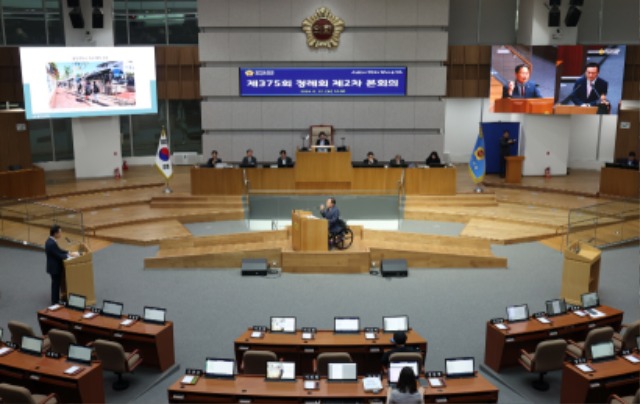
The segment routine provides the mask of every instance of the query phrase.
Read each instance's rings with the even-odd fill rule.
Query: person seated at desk
[[[330,142],[327,138],[327,136],[325,132],[320,132],[319,134],[319,138],[316,142],[316,146],[331,146]],[[327,152],[329,151],[329,147],[321,147],[316,149],[317,152]]]
[[[407,165],[403,159],[402,159],[401,155],[397,154],[389,163],[390,167],[406,167]]]
[[[437,164],[441,164],[441,160],[437,152],[433,150],[426,160],[426,165]]]
[[[211,151],[211,156],[203,167],[205,167],[212,168],[216,166],[216,164],[222,163],[222,160],[218,157],[218,153],[216,149]]]
[[[281,150],[280,152],[280,156],[277,161],[277,165],[279,168],[288,167],[293,167],[294,164],[292,159],[291,158],[287,156],[287,154],[285,150]]]
[[[520,64],[515,67],[515,81],[509,81],[508,84],[503,87],[503,93],[502,98],[542,98],[542,95],[537,85],[533,81],[529,81],[530,75],[530,69],[528,65],[524,64]]]
[[[619,159],[615,161],[618,165],[619,164],[631,167],[639,167],[639,162],[634,151],[630,151],[628,154],[627,158]]]
[[[329,197],[326,202],[326,206],[324,205],[320,205],[320,212],[323,218],[327,219],[330,234],[334,234],[339,232],[342,230],[339,219],[340,217],[340,212],[336,205],[336,201],[334,197]]]
[[[367,154],[367,158],[363,160],[363,163],[366,164],[370,165],[374,165],[378,164],[378,160],[375,157],[373,152],[371,151],[370,150]]]
[[[245,168],[252,167],[257,167],[257,161],[256,157],[253,156],[253,150],[249,148],[246,152],[246,156],[242,159],[240,166]]]
[[[395,331],[390,341],[396,346],[389,350],[384,353],[381,359],[382,364],[385,369],[389,367],[389,360],[390,356],[394,353],[401,352],[418,352],[414,347],[407,347],[406,345],[407,337],[405,333],[401,331]]]
[[[417,388],[417,375],[415,375],[411,367],[406,366],[400,372],[396,386],[393,388],[388,389],[388,393],[386,403],[389,404],[424,404],[424,391],[423,387]]]

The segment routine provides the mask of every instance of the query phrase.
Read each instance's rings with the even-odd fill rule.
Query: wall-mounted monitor
[[[156,73],[155,68],[155,52],[153,47],[20,47],[21,66],[26,115],[27,119],[85,117],[157,113]]]
[[[303,96],[307,97],[350,96],[405,96],[407,83],[407,67],[298,67],[276,68],[248,67],[239,69],[240,96]]]

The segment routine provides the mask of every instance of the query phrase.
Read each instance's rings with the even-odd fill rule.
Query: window
[[[2,7],[2,23],[4,27],[4,33],[7,37],[3,38],[5,45],[40,45],[55,44],[64,45],[64,28],[61,13],[61,5],[59,0],[4,0],[0,3]]]
[[[169,101],[170,142],[172,152],[187,151],[199,151],[201,147],[202,136],[200,100],[181,100],[179,101]]]

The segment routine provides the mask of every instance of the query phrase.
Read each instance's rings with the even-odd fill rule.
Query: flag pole
[[[171,188],[170,187],[169,183],[169,179],[166,179],[165,182],[165,187],[163,191],[166,194],[171,194],[173,192]]]

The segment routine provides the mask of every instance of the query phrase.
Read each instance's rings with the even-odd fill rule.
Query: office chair
[[[609,401],[607,401],[611,404],[640,404],[640,389],[638,389],[635,394],[634,396],[625,396],[621,397],[615,394],[613,394],[609,397]]]
[[[421,372],[424,366],[424,360],[421,352],[395,352],[389,356],[389,362],[417,362],[419,366],[418,370]]]
[[[616,351],[619,351],[623,349],[633,350],[634,349],[640,349],[637,343],[637,339],[640,334],[640,320],[639,320],[627,325],[623,325],[623,333],[614,333],[613,340]]]
[[[614,332],[612,327],[607,326],[593,329],[588,334],[584,342],[576,342],[569,339],[569,344],[567,347],[567,354],[574,358],[579,358],[584,357],[587,359],[591,359],[591,345],[612,340]]]
[[[48,334],[49,339],[51,344],[50,351],[58,353],[62,355],[68,355],[69,345],[72,344],[77,344],[76,336],[70,332],[62,330],[56,329],[51,329]]]
[[[24,323],[17,321],[9,321],[8,325],[11,335],[11,342],[19,346],[22,342],[22,337],[26,335],[26,336],[30,336],[37,337],[30,326]],[[48,351],[50,347],[50,343],[49,338],[45,335],[43,335],[43,351]]]
[[[539,373],[539,378],[533,381],[532,385],[536,390],[545,391],[549,389],[549,384],[544,379],[544,375],[549,371],[558,370],[562,369],[564,362],[567,343],[564,339],[556,339],[541,342],[537,345],[534,353],[532,354],[522,350],[519,362],[528,372]]]
[[[273,352],[269,351],[250,350],[244,352],[241,365],[241,371],[243,374],[266,375],[266,363],[270,361],[278,361],[277,355]]]
[[[102,365],[105,370],[109,370],[115,373],[118,378],[112,385],[113,390],[119,391],[128,388],[129,382],[121,377],[123,373],[131,373],[141,364],[143,360],[137,349],[132,352],[125,352],[121,344],[116,342],[98,339],[94,343],[95,352]]]
[[[25,387],[13,385],[5,383],[0,383],[0,402],[9,403],[45,404],[55,404],[59,402],[55,394],[43,395],[37,394],[33,394]]]
[[[341,352],[327,352],[325,353],[321,353],[314,361],[314,372],[320,376],[327,376],[328,372],[328,363],[353,363],[352,359],[349,353]]]

